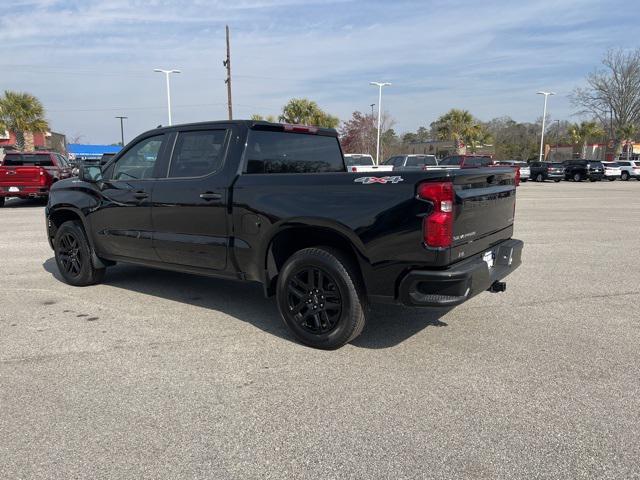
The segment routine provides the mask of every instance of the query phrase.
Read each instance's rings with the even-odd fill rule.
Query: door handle
[[[205,192],[200,194],[200,198],[207,201],[220,200],[222,199],[222,195],[219,193],[209,192]]]
[[[137,199],[143,199],[148,198],[149,194],[143,191],[137,191],[134,193],[134,197]]]

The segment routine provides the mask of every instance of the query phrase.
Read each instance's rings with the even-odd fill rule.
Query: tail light
[[[521,178],[520,167],[515,167],[515,185],[516,187],[519,186]]]
[[[353,172],[357,172],[357,168],[354,166],[355,167],[351,167],[351,171]]]
[[[453,213],[454,193],[453,184],[450,182],[427,182],[418,185],[418,198],[431,202],[433,205],[433,210],[423,221],[423,234],[426,245],[430,247],[439,248],[450,247],[452,243],[453,229]]]
[[[39,172],[39,179],[38,181],[39,185],[44,186],[47,184],[47,180],[48,174],[42,167],[40,167]]]
[[[293,124],[284,124],[283,127],[284,131],[288,132],[305,133],[318,134],[318,127],[314,126],[301,125]]]

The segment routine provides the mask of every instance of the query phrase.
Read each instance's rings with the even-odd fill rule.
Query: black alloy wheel
[[[79,241],[73,232],[68,232],[60,237],[57,249],[56,254],[60,262],[60,265],[65,274],[73,277],[77,277],[81,274],[82,268],[82,262],[85,260],[81,251]]]
[[[366,296],[356,262],[347,253],[328,246],[318,246],[297,251],[287,260],[278,274],[276,290],[276,297],[280,313],[284,322],[296,338],[303,343],[312,347],[323,349],[336,349],[356,338],[362,331],[365,324]]]
[[[575,173],[573,176],[573,180],[576,182],[580,182],[582,179],[581,174],[579,173]]]
[[[318,267],[310,266],[297,271],[290,277],[287,286],[288,294],[287,299],[289,311],[303,329],[313,334],[327,333],[335,328],[342,314],[342,297],[335,281],[329,273]]]
[[[76,286],[83,286],[92,285],[99,282],[103,279],[106,270],[104,267],[96,268],[92,259],[92,251],[87,239],[82,223],[79,221],[67,221],[58,228],[53,243],[56,263],[63,279],[66,283]]]

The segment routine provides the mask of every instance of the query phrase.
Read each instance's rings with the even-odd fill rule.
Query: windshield
[[[562,163],[553,163],[549,166],[552,168],[564,168],[564,164]]]
[[[612,162],[610,163],[602,164],[605,166],[609,168],[616,168],[621,166],[618,163]]]
[[[48,154],[7,154],[4,159],[4,165],[7,166],[43,166],[41,167],[53,166],[53,162]]]

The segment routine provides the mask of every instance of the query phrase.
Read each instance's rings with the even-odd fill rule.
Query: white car
[[[613,181],[621,178],[622,170],[620,165],[616,162],[602,162],[604,169],[604,178],[610,181]]]
[[[523,183],[530,179],[530,167],[527,162],[515,160],[502,160],[495,163],[498,165],[511,166],[515,167],[519,167],[520,175],[520,179]]]
[[[367,154],[345,154],[344,157],[346,167],[348,172],[359,172],[392,171],[393,168],[388,166],[383,165],[381,166],[375,165],[374,161],[371,155]]]
[[[621,159],[616,162],[621,168],[621,179],[625,181],[631,178],[635,178],[640,180],[640,160],[625,160]]]

